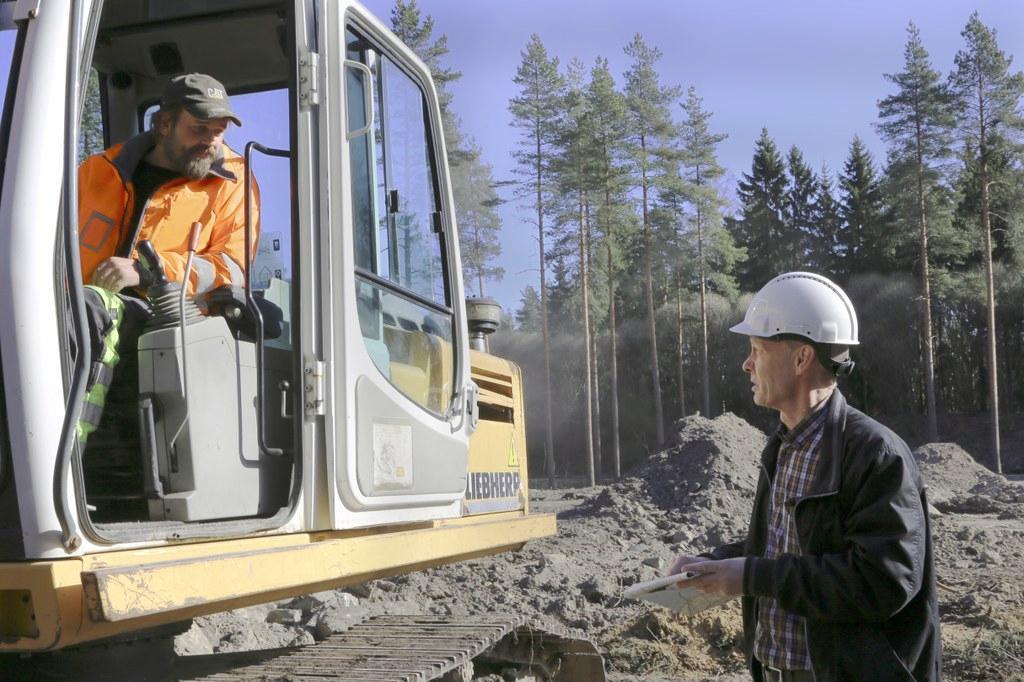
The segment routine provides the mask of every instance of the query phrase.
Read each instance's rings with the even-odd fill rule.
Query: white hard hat
[[[854,308],[850,300],[840,287],[827,278],[817,274],[802,272],[791,272],[777,276],[762,287],[752,300],[742,322],[732,327],[730,331],[749,336],[768,338],[783,334],[800,336],[817,343],[837,345],[858,345],[858,323]]]

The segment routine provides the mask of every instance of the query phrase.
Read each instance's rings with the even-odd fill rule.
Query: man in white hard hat
[[[753,297],[743,321],[730,330],[750,337],[750,354],[744,362],[755,404],[779,411],[781,424],[761,454],[761,469],[748,536],[700,557],[680,556],[670,573],[689,572],[700,574],[686,583],[706,592],[743,597],[744,642],[754,680],[801,682],[836,680],[938,680],[941,674],[941,649],[931,538],[924,488],[916,463],[905,441],[888,429],[849,405],[837,389],[836,378],[853,370],[848,347],[858,344],[857,316],[848,297],[837,285],[821,275],[793,271],[774,278]]]

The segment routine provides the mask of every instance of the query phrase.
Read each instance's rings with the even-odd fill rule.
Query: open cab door
[[[320,24],[321,72],[326,75],[321,104],[322,157],[327,159],[322,190],[322,249],[328,274],[323,291],[326,373],[326,456],[332,494],[332,521],[336,528],[458,517],[466,485],[468,438],[475,425],[475,388],[470,380],[468,343],[454,214],[438,100],[425,66],[359,5],[329,1]]]

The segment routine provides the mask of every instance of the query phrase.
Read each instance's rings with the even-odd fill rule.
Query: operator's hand
[[[137,286],[140,282],[139,274],[135,267],[135,261],[129,258],[111,257],[100,263],[94,272],[92,282],[95,285],[113,292],[119,292],[122,288]]]
[[[743,595],[743,576],[746,557],[738,557],[718,561],[698,558],[690,562],[681,564],[679,570],[699,574],[685,582],[686,586],[695,588],[705,593],[719,594],[730,597]]]

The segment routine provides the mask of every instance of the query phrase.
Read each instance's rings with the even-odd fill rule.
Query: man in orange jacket
[[[229,123],[242,124],[233,111],[224,86],[209,75],[194,73],[172,78],[164,93],[159,110],[152,115],[150,130],[85,160],[79,168],[79,234],[81,265],[93,352],[93,374],[78,430],[81,441],[98,426],[107,388],[113,381],[113,370],[121,354],[134,355],[138,335],[150,312],[143,294],[155,275],[140,264],[136,249],[140,241],[149,240],[159,256],[166,279],[184,284],[189,294],[203,307],[206,294],[225,286],[243,287],[246,266],[244,160],[224,144],[223,137]],[[183,282],[192,225],[197,222],[202,225],[189,282]],[[258,203],[254,197],[251,211],[254,233],[258,224]]]
[[[113,292],[146,284],[149,275],[140,267],[135,251],[138,241],[150,240],[163,261],[164,272],[171,281],[182,281],[190,228],[197,221],[203,224],[188,293],[198,297],[223,285],[244,285],[244,160],[224,144],[223,137],[229,123],[242,124],[232,110],[224,87],[210,76],[195,73],[174,78],[168,85],[150,130],[88,159],[79,168],[79,203],[80,247],[83,281]]]

